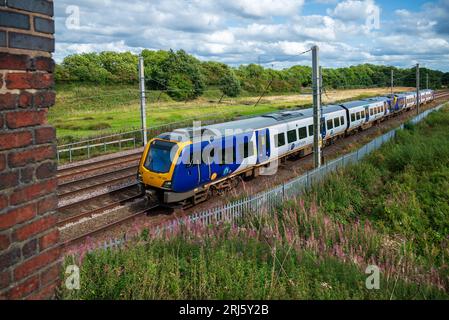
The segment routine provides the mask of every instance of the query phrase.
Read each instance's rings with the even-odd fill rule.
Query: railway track
[[[74,164],[65,166],[59,169],[57,175],[58,179],[63,180],[79,175],[93,172],[108,168],[112,166],[123,165],[136,162],[136,165],[140,159],[141,155],[141,150],[129,154],[111,158],[108,158],[96,161],[78,164]]]
[[[80,193],[85,193],[103,187],[110,187],[114,184],[123,181],[131,179],[135,176],[140,152],[133,154],[109,159],[97,162],[92,162],[85,165],[73,166],[69,168],[63,169],[58,172],[58,179],[64,179],[73,178],[79,175],[91,174],[97,171],[124,166],[124,168],[110,172],[103,173],[83,178],[77,181],[65,182],[61,184],[59,192],[61,197],[65,198],[75,196]],[[94,216],[103,212],[126,205],[135,201],[142,197],[137,187],[137,182],[133,181],[131,184],[117,189],[113,191],[108,191],[74,203],[59,207],[60,216],[59,227],[63,227]],[[94,236],[123,224],[143,215],[148,213],[158,206],[155,204],[148,204],[143,208],[135,208],[131,213],[119,219],[112,221],[88,231],[66,240],[62,245],[67,246],[74,244],[88,237]],[[435,99],[438,100],[445,98],[449,98],[449,91],[435,92]],[[136,163],[131,165],[132,161],[136,161]]]
[[[112,172],[103,173],[87,177],[77,180],[60,184],[59,183],[58,194],[60,198],[64,199],[88,192],[102,187],[108,187],[114,184],[119,184],[120,182],[124,182],[134,178],[135,180],[136,172],[136,165],[132,165]]]
[[[63,206],[58,209],[61,216],[57,226],[61,227],[79,221],[84,218],[91,217],[104,211],[123,205],[139,198],[142,196],[137,187],[137,183],[132,185],[127,186],[106,194],[101,194],[92,198],[85,200],[84,201]]]

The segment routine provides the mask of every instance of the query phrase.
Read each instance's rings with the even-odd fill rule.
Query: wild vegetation
[[[306,193],[303,197],[286,202],[273,211],[247,215],[238,225],[223,224],[206,226],[191,225],[163,234],[154,234],[146,230],[136,240],[120,250],[96,252],[77,258],[68,258],[67,263],[81,263],[81,291],[61,291],[62,298],[89,299],[366,299],[449,299],[449,269],[447,263],[449,255],[449,143],[449,109],[431,115],[419,125],[407,125],[397,138],[369,156],[362,162],[335,173]],[[368,290],[365,286],[367,265],[377,265],[382,271],[380,290]]]

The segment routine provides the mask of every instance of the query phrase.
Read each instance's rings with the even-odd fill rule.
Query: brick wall
[[[55,103],[54,80],[54,63],[50,55],[54,50],[54,41],[53,2],[45,0],[0,0],[0,299],[51,298],[57,285],[60,266],[60,255],[58,247],[59,234],[56,225],[57,187],[55,153],[55,130],[46,124],[47,108]]]

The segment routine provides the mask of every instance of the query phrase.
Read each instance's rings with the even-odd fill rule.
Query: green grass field
[[[51,108],[48,115],[49,123],[57,127],[57,136],[60,144],[90,137],[94,137],[106,134],[134,130],[140,127],[140,103],[139,92],[137,86],[123,85],[104,86],[86,85],[68,85],[58,84],[56,88],[57,94],[57,104]],[[191,119],[203,120],[220,118],[229,119],[240,116],[256,115],[283,109],[304,107],[312,104],[312,97],[308,95],[301,95],[297,93],[286,93],[282,95],[270,96],[265,96],[257,107],[254,106],[259,97],[244,94],[236,99],[224,98],[222,103],[218,103],[221,96],[219,91],[213,89],[197,100],[185,102],[176,102],[170,99],[165,93],[153,92],[147,93],[147,123],[148,127],[166,124]],[[365,89],[343,90],[330,92],[323,97],[326,103],[366,97],[389,93],[387,87],[377,89]],[[399,92],[407,88],[397,88]]]
[[[173,236],[142,233],[140,237],[120,250],[96,252],[75,260],[68,258],[66,262],[81,264],[81,291],[61,291],[61,297],[67,299],[449,299],[449,270],[447,263],[449,256],[449,143],[449,109],[431,115],[418,126],[408,124],[395,141],[388,143],[362,162],[332,174],[324,182],[310,190],[300,199],[288,201],[272,212],[260,212],[256,215],[250,215],[236,227],[226,224],[202,227],[192,226],[181,229]],[[376,265],[382,270],[379,290],[368,290],[365,285],[367,277],[365,270],[368,265]]]

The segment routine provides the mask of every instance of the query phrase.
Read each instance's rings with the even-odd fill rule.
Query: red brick
[[[34,107],[41,108],[45,108],[55,105],[56,95],[55,91],[50,91],[46,90],[44,91],[38,91],[38,92],[34,94],[34,98],[33,103]]]
[[[55,295],[55,291],[58,285],[58,281],[50,284],[45,287],[41,288],[36,292],[27,297],[27,300],[49,300],[53,299]]]
[[[0,154],[0,172],[2,172],[6,167],[6,155],[4,154]]]
[[[36,239],[32,239],[24,244],[22,247],[21,252],[22,250],[22,257],[23,259],[27,259],[33,256],[38,253],[38,240]]]
[[[4,270],[15,264],[19,262],[21,258],[21,253],[20,249],[16,248],[13,248],[5,252],[1,253],[0,254],[0,270]]]
[[[8,154],[8,163],[11,168],[24,166],[28,164],[33,164],[45,160],[52,159],[55,157],[56,151],[54,146],[43,146],[41,147],[37,147],[23,151]]]
[[[19,179],[18,181],[19,176],[18,172],[7,172],[0,174],[0,190],[2,190],[17,186],[19,181]]]
[[[19,96],[18,101],[18,106],[23,108],[32,107],[33,105],[33,94],[30,93],[26,91],[22,91]]]
[[[51,195],[51,196],[39,201],[37,205],[37,211],[38,215],[41,215],[51,211],[55,211],[57,209],[58,203],[58,196],[55,194]]]
[[[55,128],[51,127],[43,127],[41,128],[35,129],[35,143],[38,144],[42,144],[51,143],[55,141],[56,139],[56,133]]]
[[[62,263],[58,262],[57,263],[42,272],[41,273],[41,284],[42,286],[47,284],[53,282],[58,279],[61,269],[61,264]]]
[[[24,187],[14,192],[10,197],[10,205],[15,205],[29,201],[42,196],[47,195],[51,193],[56,191],[57,185],[57,180],[55,179],[42,182],[32,185]]]
[[[2,234],[4,235],[0,235],[0,251],[2,251],[8,249],[10,245],[10,240],[8,235],[6,234]]]
[[[59,255],[59,248],[55,248],[32,258],[24,262],[20,265],[14,270],[14,280],[18,280],[22,279],[30,274],[31,274],[45,266],[50,264],[58,259]]]
[[[0,69],[13,70],[27,70],[31,68],[31,61],[28,55],[18,55],[14,54],[2,53],[0,51]]]
[[[28,184],[32,182],[33,181],[34,173],[35,168],[32,165],[31,167],[27,167],[20,169],[20,182],[24,184]]]
[[[51,228],[56,224],[57,220],[55,216],[45,217],[28,224],[16,230],[13,235],[13,240],[23,241],[35,235],[43,232]]]
[[[58,243],[59,239],[59,231],[57,228],[43,236],[39,239],[39,245],[40,243],[39,250],[41,251],[45,250]]]
[[[3,86],[3,74],[0,74],[0,90]]]
[[[3,114],[0,114],[0,130],[3,128],[4,124],[4,118]]]
[[[7,199],[6,195],[0,194],[0,211],[7,207],[8,203],[8,197]]]
[[[20,96],[16,94],[7,93],[3,94],[0,94],[0,110],[13,109],[17,107],[18,105],[19,97]]]
[[[54,79],[52,74],[31,72],[27,72],[25,73],[8,73],[6,76],[6,87],[9,89],[41,89],[52,88],[54,84]]]
[[[47,111],[45,110],[38,111],[28,111],[10,112],[6,114],[6,121],[8,128],[15,129],[24,127],[40,125],[45,123],[46,119],[46,115]]]
[[[46,57],[36,57],[33,61],[34,68],[37,70],[42,71],[46,71],[52,73],[54,72],[55,66],[54,60],[50,58]]]
[[[56,176],[57,168],[56,162],[52,161],[53,162],[47,162],[40,165],[39,166],[36,170],[36,178],[41,180],[43,179],[50,178]]]
[[[0,230],[4,230],[9,228],[17,224],[19,224],[29,220],[35,217],[37,212],[36,204],[29,204],[10,211],[0,216]]]
[[[0,289],[2,289],[8,287],[11,281],[10,271],[1,271],[0,274]]]
[[[27,131],[24,131],[20,132],[12,132],[0,134],[0,151],[5,150],[24,147],[30,145],[32,142],[32,137],[33,139],[31,132]]]
[[[12,288],[7,294],[8,299],[13,300],[15,300],[23,298],[29,295],[33,292],[37,290],[39,287],[39,276],[37,275],[28,279]]]

